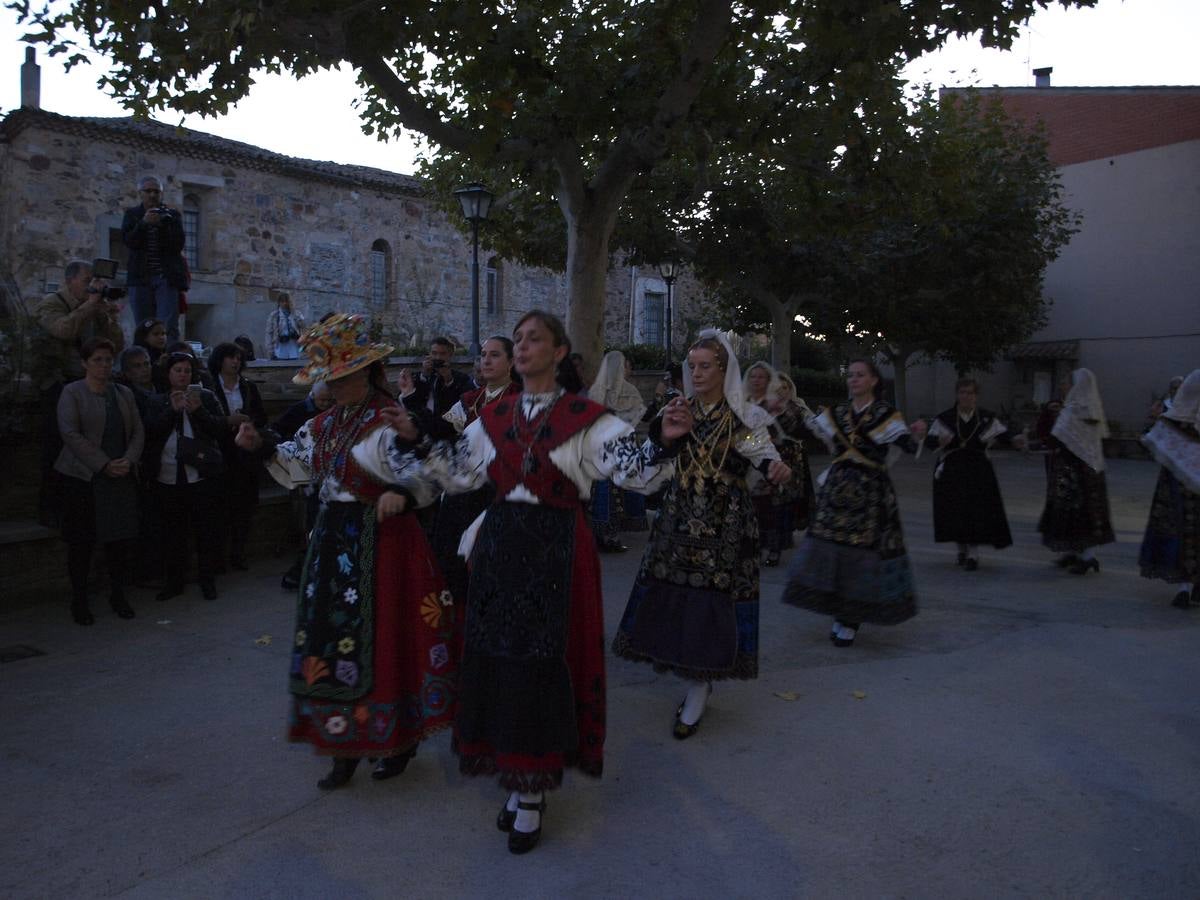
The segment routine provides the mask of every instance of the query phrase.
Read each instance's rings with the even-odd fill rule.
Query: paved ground
[[[1033,532],[1044,486],[1040,459],[1010,454],[997,459],[1017,545],[986,557],[975,575],[955,568],[950,549],[931,544],[928,460],[901,462],[896,474],[923,610],[916,620],[894,629],[865,629],[851,650],[830,647],[825,620],[778,603],[784,570],[765,570],[760,680],[718,687],[700,733],[684,744],[668,734],[681,683],[622,661],[610,660],[608,769],[602,782],[574,777],[550,801],[542,845],[528,858],[511,857],[492,822],[502,796],[493,783],[458,776],[444,736],[425,746],[404,777],[378,785],[360,774],[348,789],[324,795],[314,787],[326,764],[282,739],[291,600],[278,589],[278,564],[262,560],[251,574],[222,581],[220,601],[208,605],[195,593],[164,605],[136,596],[137,620],[122,622],[103,609],[91,630],[70,625],[65,608],[36,608],[0,616],[0,646],[26,643],[47,653],[0,667],[0,750],[5,784],[0,814],[0,896],[269,897],[902,897],[969,896],[1200,897],[1200,613],[1170,609],[1171,588],[1138,578],[1134,561],[1157,470],[1149,463],[1116,461],[1109,472],[1118,544],[1102,549],[1100,575],[1070,576],[1051,567]],[[608,629],[615,627],[638,560],[635,552],[604,559]]]

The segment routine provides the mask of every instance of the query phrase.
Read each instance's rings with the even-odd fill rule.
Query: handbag
[[[193,467],[202,478],[215,478],[224,473],[225,464],[222,452],[215,442],[201,437],[189,437],[182,433],[182,421],[177,427],[176,459],[185,465]]]

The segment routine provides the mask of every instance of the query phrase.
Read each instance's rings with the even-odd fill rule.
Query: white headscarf
[[[1200,425],[1200,369],[1196,369],[1183,380],[1176,393],[1169,409],[1164,412],[1163,416],[1178,422],[1195,426]]]
[[[1200,493],[1200,440],[1172,425],[1171,421],[1196,427],[1200,424],[1200,369],[1196,369],[1188,376],[1178,390],[1171,407],[1141,440],[1150,449],[1156,461],[1174,475],[1186,489],[1195,493]]]
[[[747,426],[753,429],[769,425],[773,419],[766,411],[754,403],[747,401],[743,389],[740,368],[733,348],[727,334],[710,328],[700,332],[697,341],[709,338],[717,340],[725,350],[728,359],[723,386],[725,399],[736,416]],[[693,397],[695,392],[691,377],[690,369],[685,360],[683,367],[684,392],[687,397]]]
[[[1110,434],[1094,374],[1089,369],[1081,368],[1074,371],[1072,378],[1073,385],[1064,401],[1063,407],[1052,429],[1052,435],[1056,438],[1093,470],[1099,472],[1104,470],[1102,439]],[[1087,420],[1097,420],[1091,425]]]
[[[750,375],[757,368],[763,368],[768,373],[768,383],[763,400],[758,402],[764,402],[774,399],[778,389],[778,374],[772,366],[763,361],[758,361],[748,367],[742,377],[742,385],[743,395],[748,401],[753,402],[750,389]]]
[[[588,398],[611,409],[617,404],[625,372],[625,358],[622,352],[614,350],[609,352],[604,356],[593,383],[587,390]]]

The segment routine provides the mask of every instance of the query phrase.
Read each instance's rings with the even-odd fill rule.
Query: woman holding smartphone
[[[215,449],[227,426],[217,399],[212,393],[191,382],[193,374],[193,357],[183,353],[173,353],[166,359],[167,393],[152,400],[146,420],[146,450],[142,457],[145,477],[156,484],[164,532],[165,585],[155,599],[163,601],[183,594],[188,551],[188,534],[192,534],[197,550],[198,583],[205,600],[216,600],[215,573],[220,549],[212,536],[218,524],[221,495],[221,480],[212,474],[184,461],[180,446],[199,441],[201,446]]]

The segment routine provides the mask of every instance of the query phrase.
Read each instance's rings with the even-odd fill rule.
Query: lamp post
[[[480,352],[479,299],[479,261],[478,257],[479,241],[479,224],[487,219],[494,196],[482,183],[473,182],[453,192],[460,202],[464,218],[471,223],[473,252],[472,261],[472,332],[471,353],[473,358],[477,358]]]
[[[667,287],[665,341],[666,357],[666,367],[669,372],[672,362],[672,328],[673,318],[672,313],[673,285],[677,276],[677,264],[671,260],[659,264],[659,272]]]

